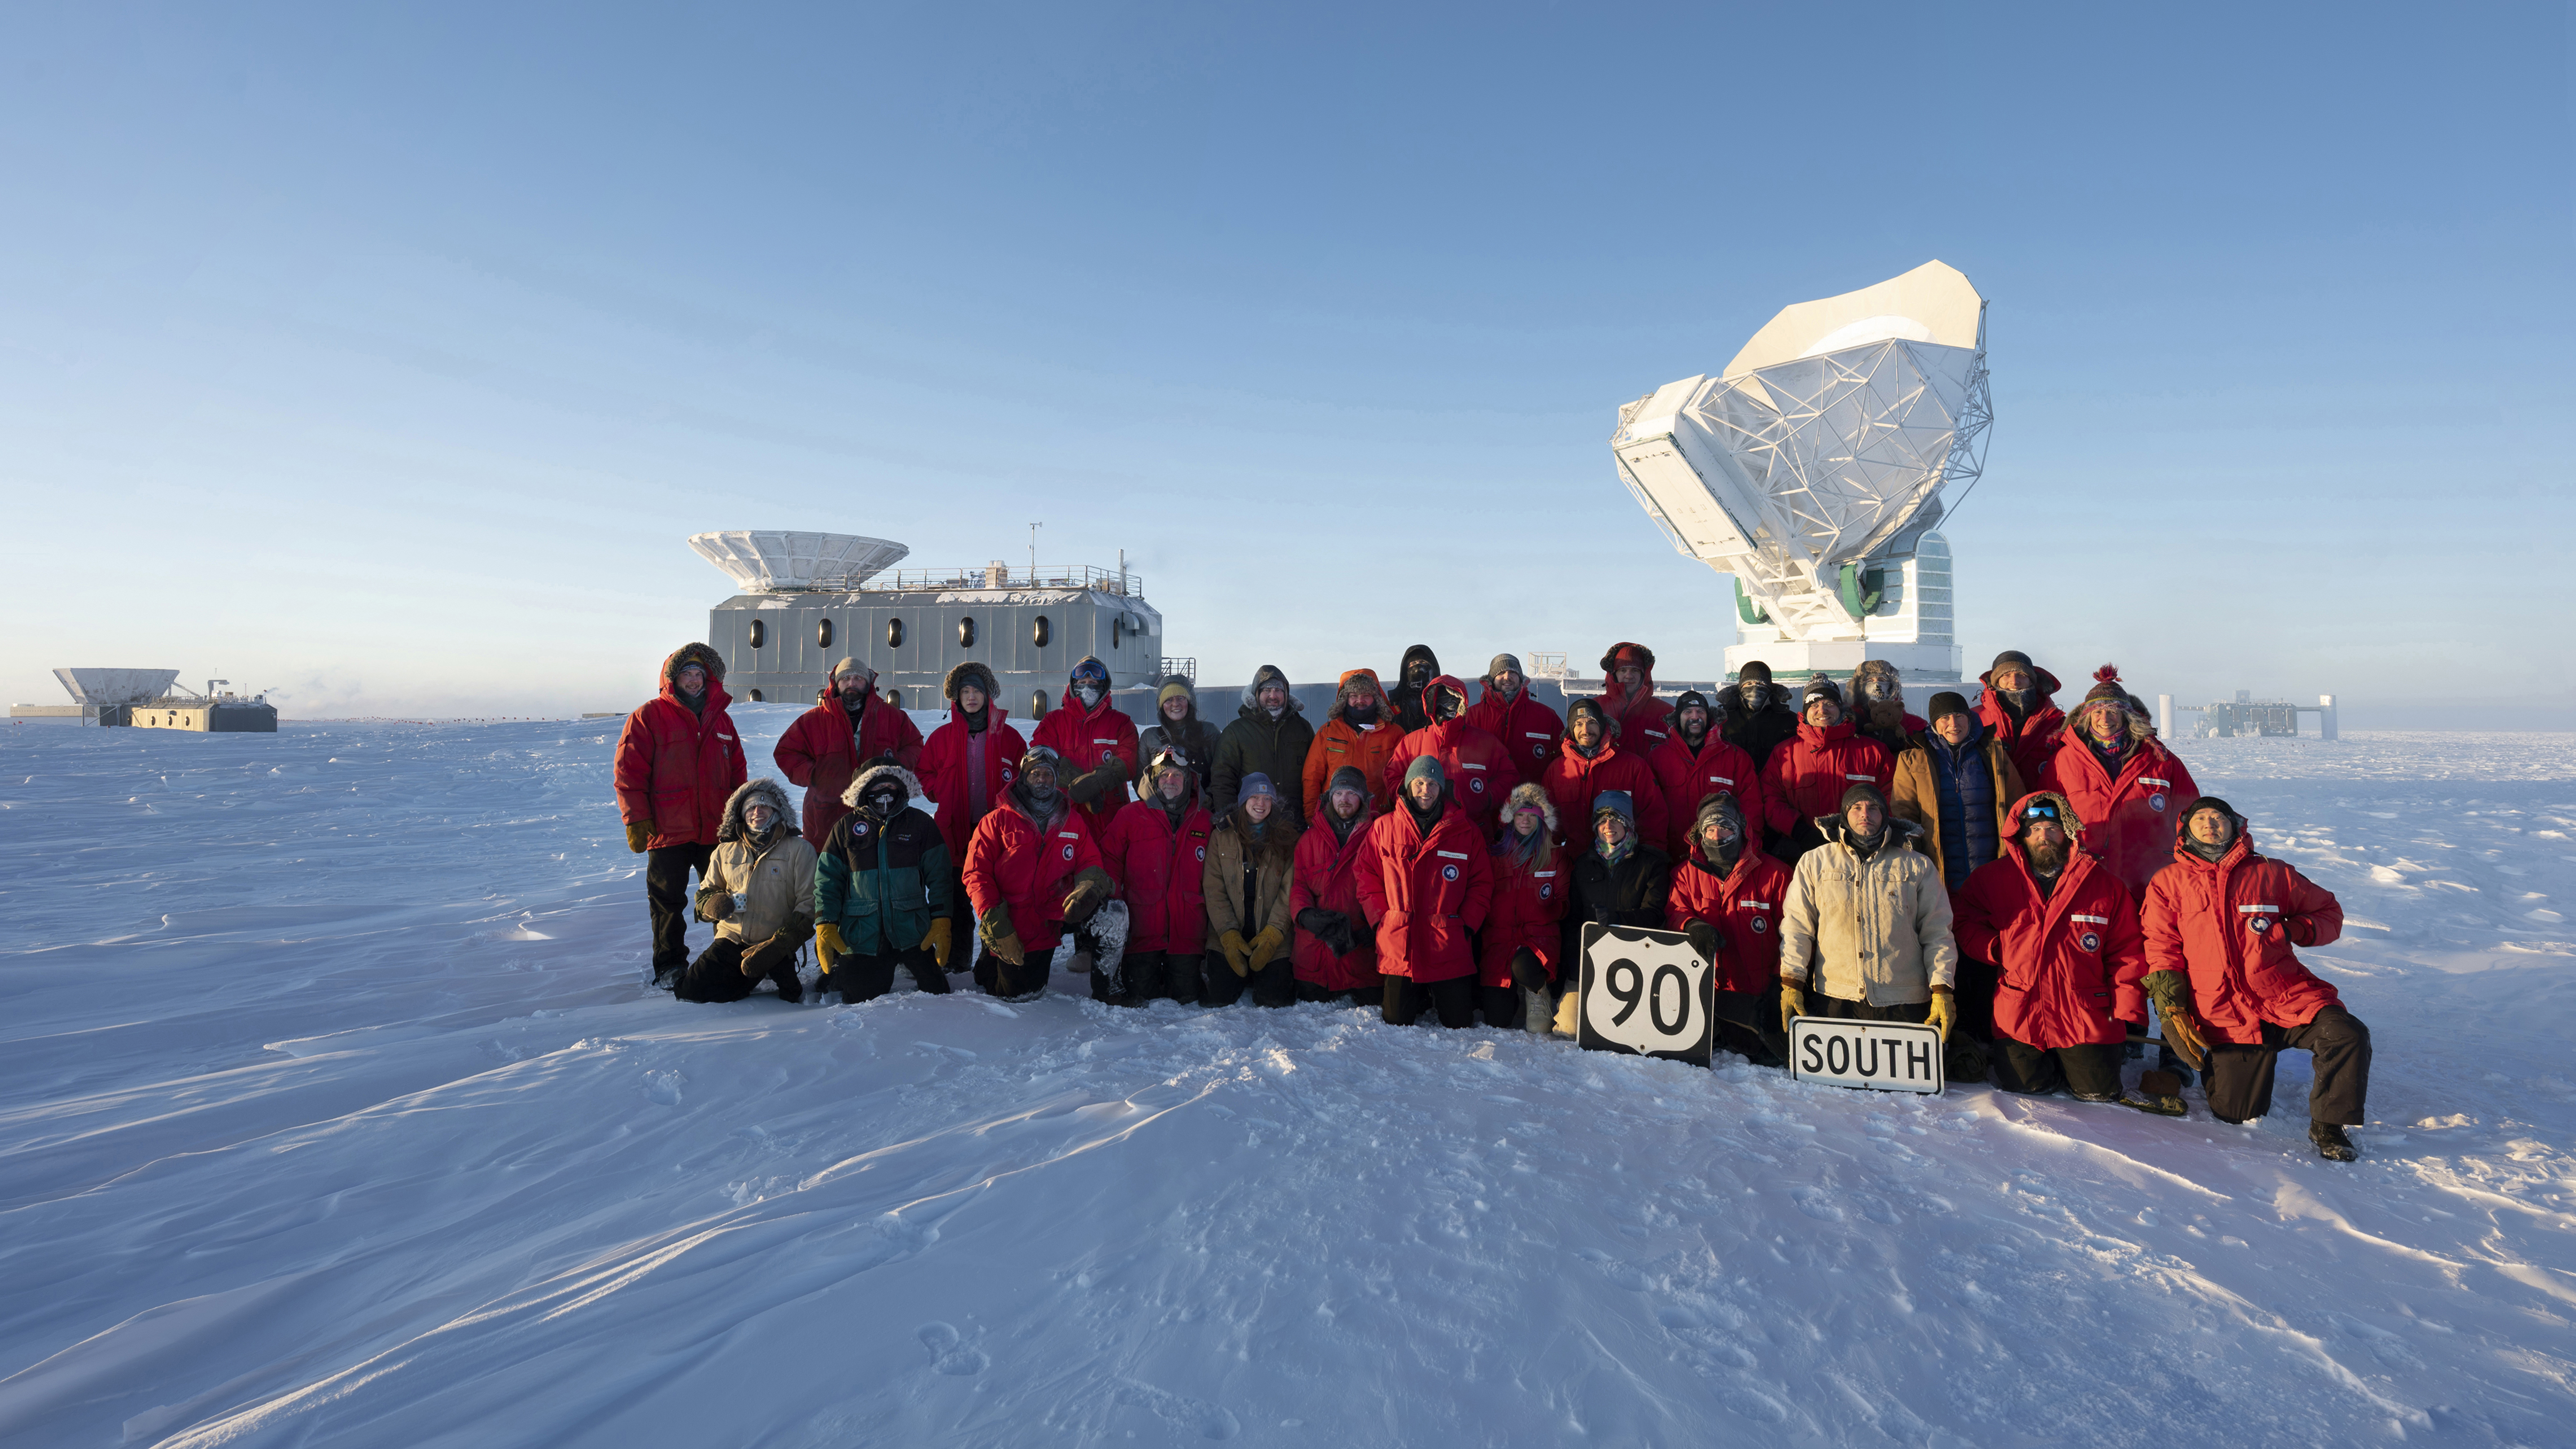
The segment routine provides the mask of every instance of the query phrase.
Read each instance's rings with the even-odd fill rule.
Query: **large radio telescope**
[[[736,530],[699,533],[688,537],[689,548],[733,578],[745,593],[771,593],[825,589],[851,589],[909,554],[907,545],[870,537],[823,532],[779,530]]]
[[[1935,260],[1877,286],[1784,308],[1746,344],[1720,376],[1683,378],[1621,408],[1611,444],[1621,478],[1678,549],[1735,578],[1744,621],[1774,626],[1781,641],[1810,644],[1867,639],[1874,566],[1907,558],[1942,515],[1944,488],[1979,476],[1989,415],[1982,299],[1961,272]]]

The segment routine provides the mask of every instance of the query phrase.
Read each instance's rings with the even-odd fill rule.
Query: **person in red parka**
[[[1998,966],[1998,985],[1992,1005],[1994,1081],[2006,1091],[2043,1096],[2065,1087],[2078,1101],[2119,1103],[2179,1116],[2178,1082],[2144,1100],[2124,1095],[2120,1078],[2129,1022],[2144,1022],[2147,1002],[2137,982],[2145,955],[2136,903],[2125,885],[2084,848],[2073,809],[2061,796],[2045,791],[2027,793],[2011,807],[2016,832],[2004,838],[1997,858],[1975,869],[1955,897],[1953,931],[1961,953]]]
[[[668,987],[689,963],[686,941],[690,871],[703,880],[733,792],[747,781],[747,760],[727,710],[723,660],[709,645],[691,642],[674,651],[662,664],[659,694],[627,716],[616,748],[613,769],[614,788],[630,851],[647,855],[645,872],[655,985]]]
[[[2277,1054],[2285,1049],[2310,1051],[2315,1071],[2309,1098],[2311,1142],[2329,1160],[2350,1161],[2357,1155],[2343,1127],[2363,1123],[2372,1045],[2368,1028],[2343,1007],[2338,991],[2298,961],[2294,948],[2324,946],[2339,937],[2343,916],[2338,900],[2288,864],[2254,852],[2245,820],[2222,799],[2200,796],[2189,809],[2169,867],[2152,879],[2143,908],[2144,960],[2134,975],[2154,1002],[2166,1037],[2190,1066],[2203,1071],[2212,1115],[2233,1123],[2269,1114]]]
[[[1294,854],[1290,909],[1295,929],[1292,956],[1298,999],[1305,1001],[1345,1000],[1363,1008],[1381,1005],[1384,991],[1358,885],[1360,873],[1371,864],[1370,833],[1378,815],[1372,805],[1372,784],[1356,766],[1338,766],[1327,782]]]
[[[1058,784],[1059,759],[1050,748],[1033,745],[1020,763],[1018,779],[1002,793],[1000,803],[974,828],[961,874],[984,950],[974,964],[974,980],[990,995],[1008,998],[1043,992],[1054,949],[1068,926],[1081,927],[1115,891],[1089,826]]]
[[[1980,679],[1981,689],[1977,711],[1997,742],[2002,743],[2024,781],[2040,781],[2058,744],[2067,717],[2052,698],[2061,685],[2054,675],[2034,665],[2026,653],[2014,649],[1998,654],[1989,669]]]
[[[1792,863],[1824,841],[1819,819],[1840,815],[1844,794],[1854,785],[1868,783],[1884,798],[1893,788],[1893,759],[1879,742],[1858,735],[1855,726],[1844,718],[1841,690],[1820,672],[1812,676],[1803,690],[1801,722],[1796,733],[1772,752],[1763,783],[1764,803],[1781,858]]]
[[[867,763],[888,758],[907,771],[915,770],[923,750],[923,738],[906,713],[875,695],[877,673],[852,656],[836,663],[816,705],[794,720],[773,751],[773,760],[791,783],[803,789],[802,836],[819,849],[830,837],[831,827],[851,809],[841,797]]]
[[[1057,753],[1067,776],[1063,788],[1095,834],[1131,799],[1129,785],[1137,776],[1138,732],[1133,720],[1113,706],[1108,669],[1096,657],[1087,656],[1074,666],[1063,702],[1039,722],[1030,738],[1032,747],[1044,746]]]
[[[2144,714],[2130,708],[2130,697],[2111,664],[2096,672],[2096,683],[2071,718],[2037,786],[2067,798],[2085,831],[2085,843],[2140,900],[2150,880],[2166,865],[2174,849],[2177,823],[2199,793],[2189,771],[2154,735]]]
[[[1616,726],[1619,739],[1642,759],[1669,738],[1668,707],[1656,697],[1653,676],[1655,658],[1652,651],[1639,644],[1623,642],[1614,645],[1600,662],[1605,675],[1605,687],[1598,700],[1609,720]],[[1660,845],[1662,836],[1649,837]]]
[[[1481,694],[1465,716],[1466,722],[1499,740],[1514,763],[1520,783],[1536,783],[1556,753],[1565,727],[1555,710],[1529,693],[1527,678],[1516,656],[1506,653],[1493,656],[1487,674],[1480,678]]]
[[[1667,928],[1686,933],[1696,951],[1712,964],[1713,1016],[1718,1024],[1718,1042],[1760,1066],[1785,1067],[1788,1052],[1779,1009],[1780,911],[1793,876],[1791,870],[1762,849],[1747,815],[1731,792],[1707,794],[1697,805],[1685,855],[1673,871],[1666,906]]]
[[[1412,760],[1426,755],[1439,758],[1454,801],[1466,811],[1483,838],[1489,838],[1497,827],[1505,798],[1520,776],[1502,744],[1464,719],[1467,696],[1464,684],[1453,676],[1441,675],[1429,682],[1422,691],[1421,704],[1429,724],[1398,740],[1385,765],[1387,790],[1392,797]]]
[[[1198,1003],[1208,931],[1202,880],[1214,822],[1200,801],[1196,769],[1177,749],[1167,748],[1146,765],[1144,798],[1133,808],[1121,810],[1098,838],[1104,864],[1130,914],[1122,968],[1124,992],[1105,998],[1115,1005],[1140,1006],[1164,994],[1189,1004]]]
[[[1645,754],[1624,749],[1625,737],[1596,699],[1576,700],[1569,710],[1568,733],[1540,781],[1557,809],[1560,845],[1571,839],[1590,840],[1590,836],[1569,837],[1572,825],[1591,821],[1593,803],[1605,791],[1624,791],[1635,803],[1637,830],[1661,854],[1669,840],[1664,797]]]
[[[950,720],[936,727],[921,750],[917,771],[926,797],[937,805],[936,821],[953,861],[962,865],[974,828],[1016,777],[1017,764],[1029,746],[1009,720],[991,669],[971,660],[948,670],[942,689],[950,704]]]
[[[1893,757],[1905,749],[1930,726],[1928,721],[1909,712],[1899,669],[1889,660],[1864,660],[1853,673],[1849,694],[1848,713],[1858,735],[1878,741]]]
[[[1723,738],[1721,713],[1695,689],[1681,694],[1669,718],[1674,735],[1653,751],[1650,760],[1662,798],[1669,839],[1664,843],[1668,857],[1679,863],[1689,854],[1701,801],[1718,792],[1733,796],[1744,818],[1758,830],[1767,815],[1757,768],[1748,754]]]
[[[1421,755],[1406,768],[1396,808],[1379,818],[1370,830],[1371,851],[1358,871],[1358,895],[1375,932],[1379,969],[1384,978],[1383,1019],[1393,1025],[1412,1025],[1428,1000],[1446,1029],[1473,1025],[1477,966],[1471,936],[1484,925],[1493,889],[1487,843],[1466,813],[1453,802],[1438,755]]]
[[[1507,1030],[1517,1026],[1534,1035],[1550,1030],[1562,947],[1561,923],[1567,900],[1568,875],[1555,839],[1560,830],[1553,801],[1541,785],[1524,782],[1509,795],[1503,829],[1490,848],[1494,880],[1492,905],[1479,936],[1479,1008],[1488,1026]]]

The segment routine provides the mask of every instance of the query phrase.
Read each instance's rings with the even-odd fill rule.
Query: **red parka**
[[[1358,866],[1358,890],[1366,915],[1374,921],[1380,973],[1426,982],[1469,976],[1477,970],[1469,935],[1483,925],[1491,905],[1493,883],[1486,842],[1466,813],[1445,798],[1441,815],[1427,834],[1417,825],[1410,809],[1403,805],[1378,818],[1369,831],[1370,851]]]
[[[925,795],[939,806],[936,819],[953,861],[962,862],[975,825],[1016,778],[1019,762],[1029,749],[1017,728],[1007,723],[1007,711],[996,701],[987,703],[987,728],[980,734],[970,733],[961,708],[951,703],[949,720],[935,728],[921,751],[916,773],[922,782]],[[974,796],[970,751],[982,752],[984,790],[980,797]]]
[[[1606,677],[1604,691],[1596,698],[1606,714],[1619,728],[1618,739],[1643,758],[1676,732],[1669,722],[1670,706],[1656,697],[1651,654],[1634,645],[1621,642],[1603,660],[1605,676],[1610,675],[1622,651],[1635,650],[1641,657],[1641,679],[1634,695],[1624,692],[1615,677]]]
[[[1801,821],[1840,814],[1842,796],[1853,784],[1872,783],[1885,798],[1893,787],[1893,758],[1880,742],[1858,734],[1855,725],[1847,720],[1821,729],[1802,720],[1795,734],[1773,750],[1763,778],[1764,803],[1770,828],[1777,834],[1790,835]]]
[[[1623,751],[1617,735],[1587,760],[1568,736],[1540,780],[1556,808],[1559,841],[1572,840],[1589,849],[1593,802],[1602,791],[1623,790],[1632,796],[1640,840],[1661,850],[1669,835],[1664,795],[1644,754]]]
[[[2177,825],[2198,797],[2197,786],[2182,762],[2153,737],[2138,733],[2116,774],[2108,772],[2077,729],[2066,729],[2037,788],[2064,795],[2084,829],[2085,843],[2138,898],[2174,853]]]
[[[2144,961],[2133,971],[2136,981],[2153,971],[2181,971],[2190,978],[2195,1014],[2207,1025],[2209,1040],[2242,1045],[2259,1044],[2264,1023],[2286,1028],[2307,1024],[2324,1007],[2341,1005],[2338,990],[2309,971],[2295,956],[2293,946],[2317,947],[2338,939],[2344,917],[2337,898],[2286,863],[2255,854],[2242,834],[2218,863],[2207,862],[2178,841],[2169,867],[2153,877],[2142,910]]]
[[[729,797],[747,780],[747,760],[727,711],[729,699],[721,684],[722,662],[708,646],[693,643],[665,658],[660,695],[636,709],[625,721],[614,755],[613,778],[622,823],[650,822],[648,849],[716,843]],[[701,709],[694,712],[681,702],[673,678],[684,662],[706,667],[708,679]]]
[[[1793,870],[1765,852],[1749,841],[1731,870],[1720,874],[1696,843],[1672,874],[1666,909],[1668,929],[1681,931],[1695,920],[1709,922],[1718,932],[1720,950],[1712,981],[1716,990],[1751,993],[1763,992],[1778,976],[1780,911],[1793,877]]]
[[[2042,779],[2066,724],[2066,716],[2053,698],[2061,683],[2049,671],[2033,668],[2032,673],[2041,696],[2035,708],[2016,724],[1992,687],[1992,669],[1980,677],[1981,690],[1977,712],[1995,740],[2002,742],[2023,780],[2034,783]]]
[[[2135,899],[2110,870],[2076,842],[2052,891],[2043,895],[2018,837],[2007,837],[1997,858],[1972,872],[1954,900],[1953,931],[1962,954],[2000,967],[2000,980],[1993,1007],[1995,1029],[2004,1036],[2042,1050],[2125,1041],[2125,1021],[2145,1021],[2147,1006],[2142,988],[2144,941]],[[2013,807],[2016,819],[2025,804],[2045,796],[2034,792]]]
[[[1374,865],[1373,830],[1379,817],[1366,804],[1346,841],[1339,839],[1325,815],[1315,816],[1299,838],[1293,859],[1290,907],[1291,919],[1311,907],[1339,912],[1349,919],[1355,946],[1349,957],[1338,956],[1324,942],[1302,927],[1294,929],[1292,956],[1295,980],[1314,983],[1331,992],[1368,987],[1377,977],[1377,949],[1360,892],[1360,875]]]
[[[1493,884],[1492,905],[1480,933],[1480,985],[1497,988],[1515,985],[1510,962],[1520,949],[1527,947],[1546,970],[1551,981],[1558,980],[1562,942],[1562,926],[1573,857],[1565,848],[1550,847],[1548,863],[1541,865],[1514,849],[1515,834],[1507,828],[1490,850]]]
[[[1443,766],[1453,800],[1465,809],[1481,833],[1489,837],[1497,826],[1504,803],[1512,788],[1522,781],[1502,742],[1466,721],[1463,714],[1405,735],[1388,756],[1384,775],[1385,797],[1391,801],[1402,794],[1402,777],[1413,759],[1427,754],[1437,757]],[[1451,676],[1440,676],[1431,686],[1454,689],[1461,700],[1466,697],[1464,685]]]
[[[1105,868],[1129,907],[1130,923],[1125,949],[1129,952],[1152,951],[1198,954],[1206,951],[1208,934],[1202,887],[1213,821],[1198,801],[1195,771],[1180,770],[1189,781],[1187,804],[1177,823],[1155,798],[1120,811],[1098,837]]]
[[[1104,866],[1094,836],[1078,810],[1067,809],[1044,836],[1008,793],[1001,804],[978,823],[968,847],[962,877],[975,916],[980,920],[997,902],[1009,905],[1012,926],[1026,953],[1052,952],[1062,935],[1063,901],[1071,889],[1070,878],[1083,869]]]
[[[1507,701],[1487,681],[1476,704],[1464,712],[1465,721],[1501,741],[1516,770],[1515,783],[1538,783],[1556,752],[1564,734],[1564,721],[1552,707],[1532,697],[1526,683],[1518,695]]]
[[[865,762],[889,754],[906,770],[916,770],[923,751],[923,738],[906,713],[880,699],[870,699],[854,732],[838,696],[829,696],[793,721],[772,752],[774,761],[792,784],[803,788],[802,837],[820,849],[832,826],[851,809],[841,798]]]
[[[1104,691],[1098,704],[1086,711],[1077,695],[1068,692],[1064,702],[1038,722],[1029,744],[1051,748],[1061,757],[1059,786],[1069,785],[1074,778],[1095,771],[1104,758],[1114,755],[1122,762],[1129,781],[1138,773],[1138,730],[1133,721],[1113,706],[1111,693]],[[1133,797],[1128,786],[1122,782],[1089,804],[1075,806],[1096,833]]]
[[[1727,741],[1712,727],[1696,752],[1678,730],[1649,757],[1662,795],[1667,828],[1664,849],[1669,858],[1678,862],[1688,857],[1692,844],[1689,837],[1702,798],[1720,792],[1733,794],[1748,830],[1757,836],[1767,818],[1763,783],[1749,754]]]

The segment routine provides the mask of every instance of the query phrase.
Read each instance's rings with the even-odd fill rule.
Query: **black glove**
[[[1297,926],[1321,938],[1326,938],[1336,925],[1347,926],[1347,919],[1343,913],[1320,907],[1308,907],[1296,913],[1295,922]]]
[[[1346,916],[1336,913],[1337,920],[1329,931],[1320,936],[1337,957],[1345,957],[1357,950],[1358,938],[1354,923]]]
[[[1686,924],[1683,931],[1694,951],[1713,965],[1717,962],[1719,950],[1717,934],[1713,925],[1704,919],[1693,919]]]
[[[1514,985],[1526,992],[1535,992],[1545,989],[1550,983],[1545,967],[1528,947],[1522,947],[1516,951],[1510,962]]]
[[[1066,793],[1078,804],[1090,804],[1124,786],[1128,780],[1125,766],[1116,756],[1105,757],[1094,770],[1076,777],[1066,787]]]

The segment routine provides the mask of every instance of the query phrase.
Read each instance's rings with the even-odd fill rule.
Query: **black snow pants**
[[[702,883],[713,852],[710,844],[691,844],[650,849],[646,857],[645,877],[652,936],[652,963],[657,980],[677,974],[690,963],[685,939],[690,909],[690,874],[693,870]]]
[[[1296,988],[1292,962],[1284,952],[1264,967],[1239,978],[1219,955],[1204,969],[1201,991],[1201,1003],[1211,1006],[1227,1006],[1238,1002],[1248,990],[1255,1005],[1267,1007],[1285,1007],[1296,1002]]]
[[[2278,1053],[2283,1050],[2307,1050],[2312,1054],[2314,1074],[2310,1100],[2311,1121],[2341,1125],[2362,1125],[2372,1047],[2368,1027],[2340,1006],[2327,1006],[2305,1025],[2284,1029],[2265,1023],[2261,1045],[2210,1044],[2206,1064],[2205,1088],[2212,1115],[2234,1124],[2269,1115]]]
[[[802,986],[796,974],[797,948],[794,944],[767,947],[763,956],[764,944],[719,938],[683,970],[674,984],[674,995],[681,1000],[700,1003],[735,1002],[749,996],[762,979],[776,979],[781,998],[792,1003],[802,1000]]]
[[[1474,1025],[1477,1002],[1475,976],[1471,974],[1427,983],[1418,983],[1407,977],[1391,975],[1383,977],[1382,1020],[1392,1025],[1413,1025],[1427,1005],[1435,1008],[1441,1027],[1460,1030]]]
[[[872,1000],[890,991],[898,965],[907,970],[920,991],[933,994],[947,994],[952,990],[944,972],[937,967],[935,954],[925,947],[877,956],[850,954],[835,958],[828,980],[840,992],[845,1003]]]
[[[2055,1049],[2035,1047],[2003,1035],[1995,1038],[1992,1065],[1994,1081],[2002,1089],[2019,1094],[2044,1095],[2064,1087],[2080,1097],[2115,1097],[2121,1094],[2121,1065],[2125,1057],[2125,1043],[2087,1044]]]

